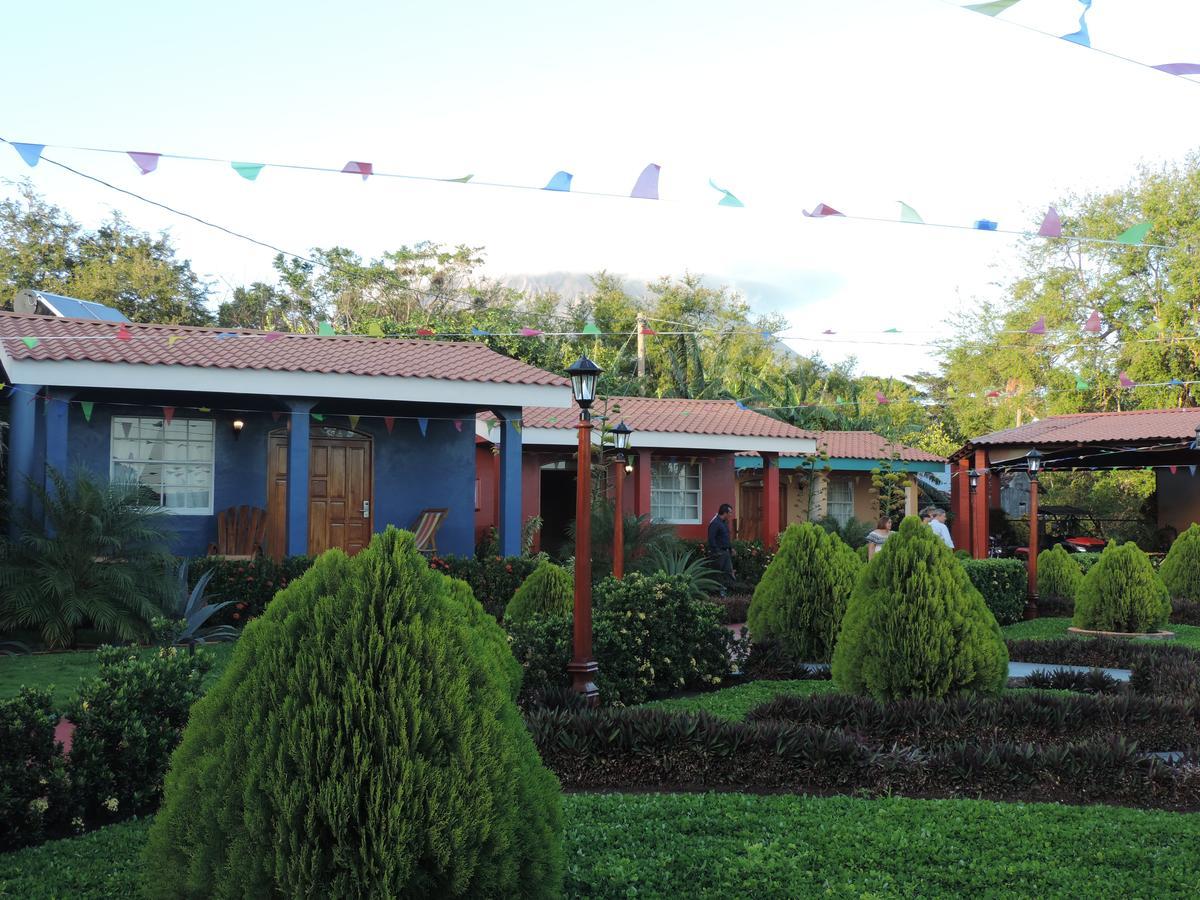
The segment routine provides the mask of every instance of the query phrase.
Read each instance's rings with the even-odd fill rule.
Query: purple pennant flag
[[[1034,324],[1027,329],[1027,333],[1037,335],[1044,335],[1046,332],[1045,317],[1041,316]]]
[[[658,200],[658,183],[661,166],[653,163],[646,166],[638,178],[630,195],[633,198]]]
[[[351,161],[346,163],[342,171],[343,173],[360,174],[365,182],[373,172],[373,164],[369,162]]]
[[[529,337],[542,335],[543,331],[535,328],[523,327],[519,332],[521,336]]]
[[[156,170],[161,154],[157,153],[127,151],[127,154],[137,166],[143,175],[148,174]]]
[[[266,342],[273,342],[278,340],[283,337],[282,333],[277,331],[273,331],[263,335],[263,340]]]
[[[573,176],[571,172],[559,171],[554,174],[543,190],[569,192]]]
[[[1200,74],[1200,63],[1168,63],[1170,64],[1155,65],[1152,68],[1177,76]]]
[[[419,417],[417,420],[422,437],[426,437],[429,423],[429,419],[424,417]]]
[[[1089,333],[1096,334],[1100,333],[1102,326],[1101,317],[1098,311],[1093,311],[1084,326],[1084,331]]]
[[[26,163],[31,167],[36,166],[40,159],[45,146],[42,144],[36,144],[12,142],[11,145]]]
[[[839,216],[844,217],[845,214],[824,203],[818,203],[811,212],[802,210],[803,215],[807,217],[822,217]]]
[[[1056,208],[1052,204],[1048,209],[1037,235],[1044,237],[1060,237],[1062,233],[1062,227],[1060,218]]]
[[[877,391],[875,395],[877,402],[881,405],[887,405],[889,401],[885,394],[881,392]]]
[[[1119,373],[1119,379],[1120,385],[1124,388],[1132,388],[1136,386],[1136,382],[1131,379],[1125,371]]]

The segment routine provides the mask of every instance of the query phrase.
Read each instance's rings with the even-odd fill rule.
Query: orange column
[[[989,530],[989,512],[992,482],[999,482],[989,470],[989,462],[986,451],[982,449],[975,449],[974,467],[979,474],[979,483],[977,491],[971,498],[972,508],[971,512],[972,524],[972,556],[977,559],[987,558]]]
[[[778,542],[780,517],[779,496],[779,474],[777,454],[769,452],[761,452],[763,470],[762,523],[761,531],[762,540],[767,549],[774,549]]]
[[[650,449],[639,449],[637,453],[638,457],[635,469],[635,498],[634,511],[637,516],[651,516],[651,479],[652,455]]]
[[[952,536],[955,547],[970,550],[970,531],[969,484],[968,473],[970,468],[968,459],[965,457],[957,461],[951,472],[951,507],[953,515]]]

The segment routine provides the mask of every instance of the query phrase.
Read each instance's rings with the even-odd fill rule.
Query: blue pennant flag
[[[994,221],[985,219],[979,219],[974,224],[974,228],[978,230],[992,231],[996,231],[998,227],[998,223]]]
[[[419,417],[417,420],[420,431],[422,436],[426,437],[429,422],[429,418]]]
[[[470,330],[470,334],[475,337],[483,337],[490,336],[490,332],[485,331],[473,326],[472,326]]]
[[[46,145],[39,144],[12,142],[11,144],[25,162],[31,167],[36,166]]]
[[[736,401],[736,405],[737,409],[742,410],[748,410],[748,408],[743,402],[739,400],[740,401]]]
[[[570,191],[573,174],[565,171],[558,171],[552,177],[543,190],[567,192]]]

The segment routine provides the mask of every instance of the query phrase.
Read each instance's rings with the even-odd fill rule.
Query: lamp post
[[[974,515],[973,510],[976,499],[975,495],[977,491],[979,480],[979,472],[973,468],[968,471],[969,494],[969,498],[967,518],[968,540],[967,542],[968,548],[974,548]]]
[[[603,370],[584,355],[568,368],[574,399],[580,409],[578,428],[574,611],[573,632],[573,657],[566,668],[572,677],[574,690],[584,696],[590,705],[598,705],[599,693],[595,681],[598,666],[592,655],[591,562],[591,437],[592,425],[589,410],[595,398],[597,379]]]
[[[1030,483],[1028,560],[1027,564],[1028,578],[1027,602],[1024,613],[1024,619],[1033,619],[1038,616],[1037,605],[1038,600],[1037,589],[1038,523],[1038,475],[1042,462],[1042,454],[1034,447],[1026,456],[1026,461]]]
[[[622,420],[612,431],[616,453],[613,469],[615,486],[614,499],[613,573],[615,578],[622,579],[624,574],[623,496],[623,490],[626,458],[625,453],[629,449],[632,430]]]

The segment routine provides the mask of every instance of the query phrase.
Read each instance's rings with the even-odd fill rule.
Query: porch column
[[[763,492],[762,507],[763,515],[761,536],[764,546],[771,550],[778,544],[780,526],[779,505],[779,472],[777,454],[773,452],[760,452],[763,469]]]
[[[8,440],[9,450],[8,473],[9,519],[9,535],[15,539],[18,534],[18,523],[24,515],[31,514],[32,497],[30,483],[34,476],[35,434],[38,385],[14,384],[10,398],[10,415]]]
[[[913,475],[913,480],[906,484],[904,491],[905,496],[904,511],[905,516],[917,514],[918,496],[918,489]]]
[[[953,515],[952,536],[955,547],[968,549],[972,548],[969,501],[969,460],[964,456],[951,467],[951,507]]]
[[[310,440],[310,414],[317,401],[303,399],[286,399],[290,412],[290,428],[288,433],[286,506],[287,514],[286,537],[286,551],[288,555],[304,555],[308,554],[309,524]]]
[[[519,421],[521,414],[521,408],[494,408],[500,432],[499,447],[499,515],[497,523],[499,534],[500,551],[502,556],[516,556],[521,554],[522,518],[522,443]]]
[[[824,471],[813,472],[809,487],[809,521],[814,523],[825,517],[828,511],[828,473]]]
[[[66,475],[69,463],[68,455],[69,400],[74,396],[74,391],[67,391],[51,390],[45,402],[46,422],[46,434],[45,461],[47,470],[52,467],[62,474]],[[43,479],[47,489],[53,487],[48,475]]]
[[[972,556],[977,559],[987,558],[988,552],[989,524],[989,508],[993,481],[999,481],[989,469],[989,462],[986,449],[975,449],[974,454],[974,467],[980,476],[977,491],[973,496],[969,495],[971,510],[972,532]]]
[[[635,513],[639,516],[651,516],[651,492],[652,452],[648,449],[637,449],[638,460],[635,470]]]

